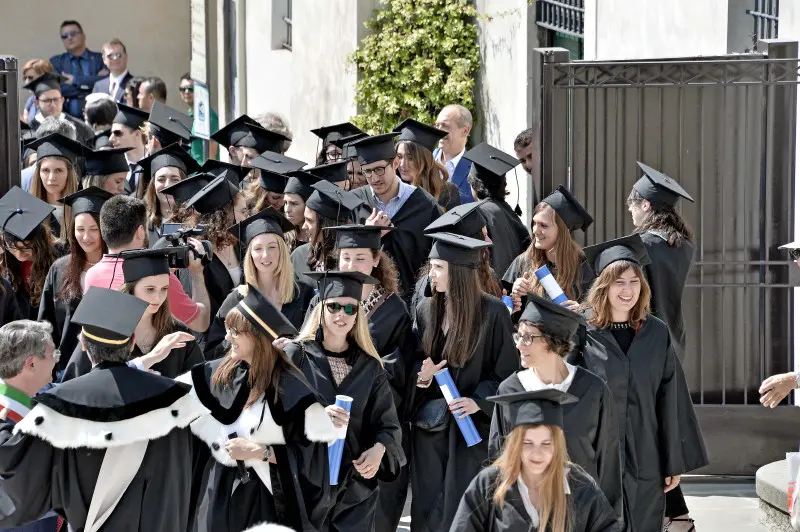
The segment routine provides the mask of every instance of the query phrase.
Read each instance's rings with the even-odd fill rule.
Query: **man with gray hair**
[[[50,116],[43,119],[36,131],[36,138],[42,138],[53,133],[57,133],[76,141],[77,132],[74,125],[66,119],[56,116]],[[36,163],[22,170],[21,175],[21,188],[29,193],[35,171]]]
[[[472,163],[463,158],[466,148],[467,140],[471,131],[473,121],[471,113],[465,106],[454,104],[445,106],[438,116],[435,124],[436,128],[446,131],[449,134],[440,141],[440,147],[433,151],[433,155],[435,160],[445,166],[448,172],[450,182],[454,183],[459,189],[461,204],[475,202],[467,178]]]
[[[264,129],[282,135],[288,139],[282,142],[280,153],[285,154],[291,146],[293,136],[286,119],[276,112],[264,112],[253,117]]]

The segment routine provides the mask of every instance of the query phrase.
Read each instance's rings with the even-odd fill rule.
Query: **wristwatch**
[[[273,453],[271,446],[266,446],[263,454],[262,461],[267,462],[272,457]]]

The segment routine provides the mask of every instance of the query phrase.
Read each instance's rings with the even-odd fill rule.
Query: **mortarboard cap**
[[[109,148],[100,150],[87,150],[85,154],[85,163],[86,175],[109,175],[115,173],[128,172],[130,168],[126,158],[124,154],[133,148]]]
[[[58,200],[67,206],[71,207],[73,218],[82,213],[90,213],[99,214],[101,208],[106,201],[115,195],[94,185],[76,192]]]
[[[305,202],[308,199],[314,191],[313,186],[316,183],[320,181],[320,178],[307,172],[299,170],[287,173],[288,179],[283,193],[296,194],[302,197]]]
[[[192,137],[193,119],[187,114],[172,108],[157,100],[153,103],[148,119],[150,123],[152,134],[158,138],[163,146],[176,143],[182,140],[188,142]]]
[[[211,159],[209,159],[199,168],[198,172],[206,173],[216,176],[225,175],[228,180],[238,186],[251,170],[250,168]]]
[[[348,179],[347,166],[347,161],[342,160],[328,163],[307,169],[306,172],[332,183],[338,183],[346,181]]]
[[[666,207],[673,207],[678,201],[682,197],[690,201],[694,202],[693,198],[684,190],[679,183],[662,173],[640,162],[636,162],[643,171],[646,174],[636,182],[633,187],[643,198],[656,205]]]
[[[779,245],[779,249],[787,249],[791,250],[800,249],[800,241],[794,241],[780,246]]]
[[[166,195],[172,196],[176,205],[181,205],[190,199],[204,187],[208,185],[212,180],[220,176],[215,176],[209,173],[199,173],[163,189],[162,193]]]
[[[492,245],[488,242],[452,233],[440,232],[425,235],[434,241],[428,257],[431,259],[440,259],[452,264],[463,266],[474,269],[480,265],[480,253],[482,249]]]
[[[65,158],[74,166],[77,158],[81,156],[87,148],[77,141],[73,140],[58,133],[53,133],[44,137],[33,140],[28,145],[28,147],[36,150],[37,156],[37,160],[52,156],[57,156]]]
[[[258,169],[279,174],[283,174],[300,169],[307,164],[302,161],[288,157],[279,153],[270,151],[267,151],[262,153],[252,161],[252,166]]]
[[[286,175],[263,170],[261,170],[259,178],[259,184],[261,188],[267,191],[277,193],[283,193],[288,181],[288,177]]]
[[[211,138],[213,140],[224,146],[245,147],[254,149],[259,153],[267,151],[279,152],[284,141],[290,140],[284,135],[264,129],[258,122],[246,115],[242,115],[231,122],[216,132]]]
[[[548,298],[541,297],[530,292],[527,296],[527,303],[520,316],[519,320],[535,323],[542,333],[559,337],[563,339],[570,339],[580,326],[586,324],[585,318],[580,314],[572,311]]]
[[[333,144],[342,149],[342,159],[346,161],[357,157],[357,154],[351,143],[369,136],[364,132],[341,138],[332,142]]]
[[[159,170],[166,167],[174,167],[179,169],[187,175],[196,172],[199,167],[196,162],[186,150],[176,143],[168,146],[160,150],[141,160],[137,163],[142,169],[142,174],[147,184],[154,174]]]
[[[336,248],[341,249],[354,249],[363,248],[375,250],[381,249],[381,235],[382,231],[393,230],[395,227],[369,226],[352,224],[347,225],[328,227],[324,230],[336,231]]]
[[[487,400],[500,405],[505,408],[510,420],[510,429],[522,425],[545,425],[563,427],[563,412],[562,405],[570,404],[578,402],[578,398],[555,388],[547,388],[536,391],[527,391],[487,397]]]
[[[350,145],[355,149],[357,157],[362,165],[370,164],[375,162],[384,160],[389,162],[393,161],[396,156],[394,140],[398,133],[388,133],[365,137],[354,142]]]
[[[24,86],[24,88],[32,91],[37,98],[43,93],[52,90],[61,90],[61,84],[66,82],[67,78],[60,73],[48,72],[31,81]]]
[[[258,289],[249,284],[247,286],[247,294],[239,302],[235,308],[260,331],[272,341],[282,336],[294,336],[298,334],[297,330],[280,311],[265,298]]]
[[[306,272],[303,274],[317,281],[320,297],[320,301],[336,297],[348,297],[361,301],[362,288],[364,284],[380,284],[379,280],[375,278],[356,271],[328,271],[326,272]]]
[[[118,111],[112,123],[118,123],[126,126],[132,129],[139,129],[144,123],[148,121],[149,113],[140,109],[123,104],[117,103]]]
[[[186,207],[192,207],[202,214],[210,214],[232,202],[235,196],[240,192],[238,187],[236,186],[223,176],[219,176],[212,179],[186,202]],[[195,177],[209,175],[211,174],[199,174]]]
[[[595,245],[586,247],[583,250],[587,261],[594,270],[595,274],[599,276],[604,269],[614,262],[622,260],[632,262],[640,266],[644,266],[650,263],[649,255],[639,234],[635,234],[612,240]]]
[[[594,220],[591,216],[565,187],[559,185],[556,190],[542,200],[552,208],[566,225],[570,231],[581,229],[585,232]]]
[[[398,141],[408,141],[413,142],[427,149],[432,152],[438,145],[439,141],[448,135],[448,132],[420,122],[413,119],[406,119],[392,130],[399,133]]]
[[[110,136],[111,138],[111,130],[112,129],[109,128],[99,131],[94,134],[92,148],[96,150],[99,150],[107,147],[111,147]]]
[[[170,274],[168,255],[171,253],[170,248],[164,248],[160,249],[145,249],[120,252],[117,256],[123,260],[122,265],[125,283],[131,283],[143,278],[157,275]]]
[[[254,238],[259,235],[269,233],[275,234],[283,238],[285,232],[292,230],[294,227],[280,212],[271,207],[267,207],[257,213],[238,223],[230,227],[228,231],[237,237],[239,241],[247,247]]]
[[[473,166],[470,171],[470,175],[482,180],[492,182],[502,179],[506,174],[520,164],[517,158],[489,145],[484,142],[466,152],[463,157],[472,162]]]
[[[483,200],[460,205],[451,209],[425,227],[423,231],[426,234],[441,232],[449,232],[479,240],[483,239],[483,228],[487,225],[486,220],[479,208],[483,204],[488,200]]]
[[[93,286],[88,289],[71,318],[71,322],[82,326],[82,333],[85,338],[96,343],[119,346],[129,342],[149,303],[134,296],[115,290]]]
[[[350,122],[347,122],[339,124],[326,126],[311,130],[312,133],[321,139],[323,143],[323,147],[326,147],[336,141],[346,137],[358,134],[364,134],[362,130]]]
[[[312,210],[323,217],[342,222],[352,218],[354,212],[363,202],[360,198],[351,192],[342,189],[326,181],[321,181],[313,185],[314,191],[306,202],[306,207]]]
[[[47,217],[52,213],[55,208],[47,203],[24,191],[18,186],[13,186],[0,200],[0,225],[3,233],[8,233],[21,241],[26,241]]]

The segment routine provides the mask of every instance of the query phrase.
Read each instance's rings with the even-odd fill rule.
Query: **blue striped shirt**
[[[381,211],[385,212],[391,220],[402,207],[416,188],[415,186],[407,184],[398,177],[396,178],[399,183],[399,187],[397,195],[386,203],[382,202],[370,187],[370,190],[374,199],[376,208]]]

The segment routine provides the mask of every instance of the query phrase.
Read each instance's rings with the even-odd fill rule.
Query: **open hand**
[[[174,349],[185,347],[186,343],[196,340],[194,336],[186,332],[178,331],[164,336],[147,355],[143,355],[140,359],[145,369],[149,370],[152,366],[166,358],[171,352]]]
[[[447,364],[447,360],[442,360],[440,363],[436,364],[433,363],[431,358],[429,357],[423,361],[421,369],[418,373],[418,380],[426,382],[432,379],[434,374],[443,368]]]
[[[759,393],[762,394],[760,401],[765,407],[774,408],[796,388],[796,374],[793,372],[774,375],[764,380],[759,389]]]

